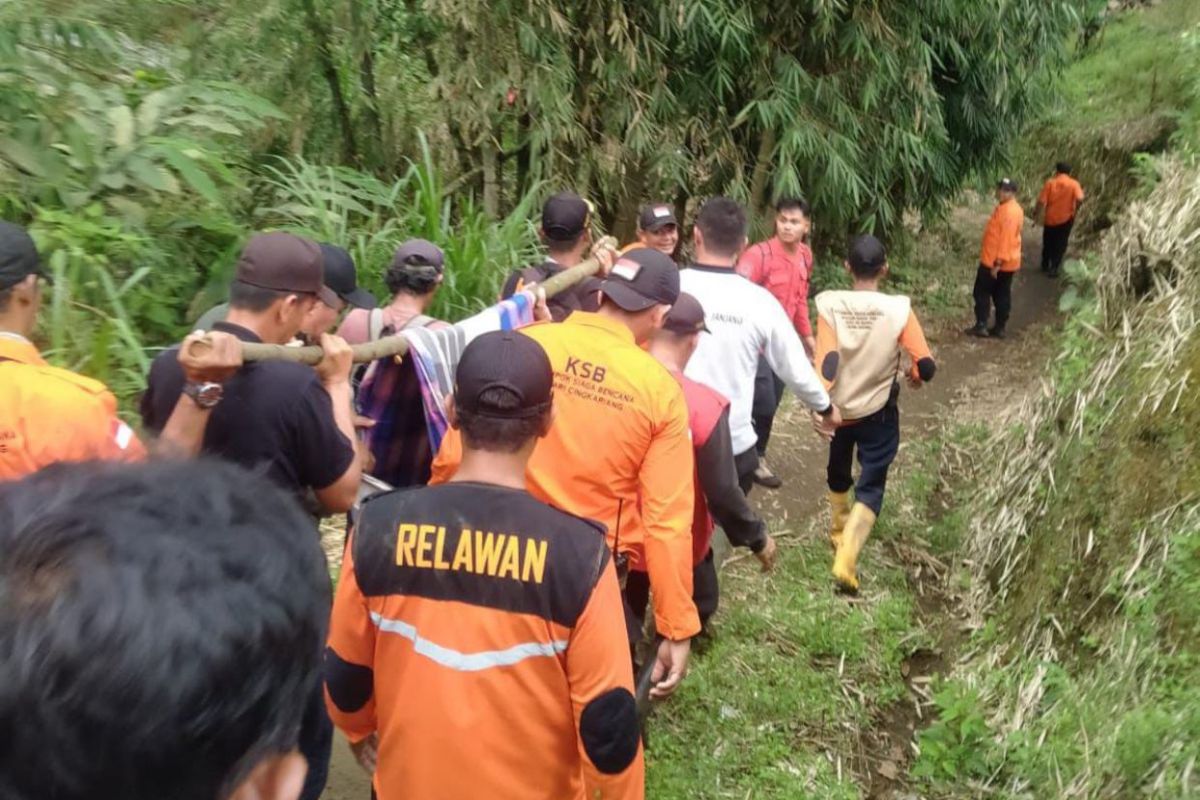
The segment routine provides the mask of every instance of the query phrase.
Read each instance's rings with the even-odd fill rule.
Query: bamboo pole
[[[318,364],[324,354],[320,346],[307,346],[301,347],[247,342],[242,344],[242,355],[245,362],[272,360],[283,360],[312,365]],[[402,356],[408,352],[408,342],[403,336],[393,335],[370,342],[353,346],[353,362],[364,363],[392,356]],[[547,297],[552,297],[600,271],[600,262],[593,255],[574,267],[555,275],[538,285],[545,292]],[[616,240],[611,237],[602,237],[593,249],[593,254],[601,246],[616,250]]]

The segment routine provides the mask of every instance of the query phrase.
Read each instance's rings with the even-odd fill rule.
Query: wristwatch
[[[223,396],[223,384],[212,382],[204,382],[198,383],[189,381],[184,384],[182,392],[187,396],[202,410],[211,410],[220,402]]]

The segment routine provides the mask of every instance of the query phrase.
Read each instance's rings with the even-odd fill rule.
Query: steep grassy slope
[[[920,737],[922,753],[915,770],[931,792],[957,797],[989,790],[1003,797],[1187,797],[1200,785],[1192,775],[1200,750],[1200,464],[1200,392],[1200,274],[1200,171],[1163,160],[1163,180],[1146,200],[1135,203],[1103,240],[1093,293],[1084,266],[1074,268],[1080,289],[1054,370],[1042,390],[1032,393],[974,453],[975,474],[955,474],[957,485],[975,487],[955,516],[973,581],[970,608],[979,630],[966,646],[969,657],[938,692],[943,717]]]

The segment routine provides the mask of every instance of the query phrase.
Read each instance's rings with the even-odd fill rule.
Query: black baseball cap
[[[0,290],[8,289],[20,282],[30,275],[37,275],[48,278],[47,273],[43,270],[38,252],[32,239],[23,227],[4,221],[0,221]]]
[[[885,246],[873,235],[866,234],[855,237],[851,243],[847,260],[853,269],[857,271],[868,271],[877,269],[887,262]]]
[[[457,408],[481,416],[499,419],[526,419],[545,414],[552,400],[554,376],[550,362],[544,350],[536,341],[516,331],[494,331],[478,336],[464,349],[456,371],[455,402]],[[497,388],[510,395],[502,406],[484,401],[482,395]]]
[[[234,279],[249,285],[276,291],[313,294],[330,307],[337,306],[337,295],[324,282],[324,268],[321,248],[314,242],[285,232],[255,234],[245,246],[238,261]]]
[[[664,203],[658,203],[644,206],[639,214],[638,225],[639,229],[649,232],[656,232],[669,224],[679,226],[671,205]]]
[[[1006,191],[1017,192],[1019,187],[1016,181],[1006,177],[1000,180],[998,184],[998,189]]]
[[[372,309],[377,306],[376,298],[358,285],[355,264],[349,252],[342,248],[328,243],[321,243],[319,246],[322,254],[324,274],[324,284],[329,288],[348,305],[357,308]]]
[[[681,291],[664,321],[663,328],[668,331],[683,335],[689,335],[701,332],[709,332],[705,320],[705,311],[696,297]]]
[[[680,281],[678,267],[670,257],[655,249],[642,247],[629,251],[620,257],[601,286],[602,293],[625,311],[638,312],[658,304],[673,305],[680,294]]]
[[[547,200],[543,207],[542,218],[542,230],[547,238],[554,241],[569,242],[579,237],[586,227],[592,209],[589,203],[573,192],[563,192],[554,195]]]

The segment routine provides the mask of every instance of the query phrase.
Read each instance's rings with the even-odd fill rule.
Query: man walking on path
[[[349,375],[352,355],[349,345],[339,338],[325,333],[319,341],[326,355],[315,368],[278,359],[245,365],[224,383],[189,381],[176,348],[166,350],[153,361],[140,411],[147,431],[162,431],[177,404],[191,402],[204,419],[201,453],[218,456],[260,472],[303,502],[310,492],[326,513],[346,512],[355,502],[361,478],[361,460],[357,454]],[[230,309],[225,321],[214,323],[214,330],[248,342],[286,343],[294,338],[317,302],[333,305],[336,299],[324,283],[322,254],[316,243],[285,233],[270,233],[253,236],[242,252],[230,291]],[[300,748],[310,764],[301,800],[317,800],[325,785],[333,733],[319,690],[313,690],[301,732]],[[295,535],[317,537],[315,522],[309,530],[298,530]]]
[[[998,203],[987,224],[983,238],[979,265],[973,293],[975,306],[976,324],[965,332],[969,335],[1002,339],[1006,336],[1006,327],[1011,311],[1013,281],[1022,261],[1022,229],[1024,222],[1024,213],[1016,198],[1018,186],[1012,179],[1004,178],[998,185],[996,193]],[[993,305],[995,309],[995,323],[990,329],[988,323]]]
[[[1085,197],[1081,184],[1071,176],[1071,166],[1065,162],[1059,162],[1056,166],[1056,173],[1054,177],[1046,181],[1038,198],[1033,216],[1043,224],[1043,240],[1041,260],[1041,271],[1052,278],[1058,276],[1066,253],[1077,212]]]
[[[335,600],[325,671],[329,712],[368,767],[374,762],[374,787],[379,800],[493,798],[642,799],[644,769],[619,585],[603,526],[540,503],[525,490],[526,468],[539,439],[551,430],[552,408],[569,389],[555,389],[551,363],[538,343],[518,332],[494,332],[480,336],[464,349],[448,411],[462,442],[462,461],[454,477],[443,485],[383,493],[367,500],[350,542]]]
[[[371,416],[375,423],[366,436],[373,463],[370,473],[395,488],[424,485],[429,481],[433,453],[425,418],[423,393],[413,358],[405,357],[397,364],[391,359],[377,361],[371,368],[375,371],[370,382],[364,382],[357,399],[361,413]],[[351,311],[337,332],[351,344],[360,344],[411,329],[424,328],[435,330],[447,327],[448,323],[425,315],[445,277],[444,253],[440,248],[425,239],[413,239],[400,244],[385,274],[385,282],[392,295],[391,301],[383,308]]]
[[[666,203],[653,203],[643,207],[639,215],[637,229],[637,240],[625,246],[621,252],[625,253],[637,248],[646,247],[657,250],[668,256],[673,258],[678,245],[679,237],[678,223],[672,207]]]
[[[739,485],[729,425],[729,401],[711,388],[687,378],[683,373],[702,336],[708,334],[704,310],[694,297],[682,292],[659,330],[649,340],[648,352],[667,368],[682,387],[687,405],[696,465],[695,476],[695,506],[692,528],[693,593],[702,625],[716,612],[719,601],[718,576],[711,542],[714,532],[714,522],[721,527],[733,545],[745,547],[755,554],[765,571],[773,569],[777,546],[765,523],[750,507]],[[630,572],[626,595],[636,617],[643,618],[649,597],[649,580],[643,570]]]
[[[809,318],[808,296],[813,264],[813,253],[805,241],[811,229],[811,210],[807,202],[798,198],[783,198],[776,203],[775,234],[773,238],[751,246],[740,257],[737,268],[738,273],[766,289],[777,299],[795,328],[810,359],[815,351],[815,340]],[[760,358],[756,375],[753,408],[753,424],[758,437],[756,448],[760,460],[754,476],[756,483],[767,488],[778,488],[783,484],[766,463],[766,454],[775,415],[782,398],[784,383],[770,368],[765,358]]]
[[[746,242],[747,221],[743,208],[730,198],[719,197],[708,200],[699,211],[693,235],[697,262],[681,271],[681,289],[694,296],[705,310],[707,325],[713,333],[701,338],[685,373],[690,378],[713,388],[730,400],[730,428],[741,487],[745,493],[751,489],[758,464],[757,437],[752,424],[753,386],[759,358],[763,357],[775,375],[794,391],[798,399],[821,418],[821,424],[830,436],[841,418],[815,372],[791,319],[770,292],[735,273],[735,265]]]
[[[900,388],[896,371],[905,352],[912,362],[907,377],[914,388],[932,379],[937,368],[908,297],[881,294],[879,285],[889,272],[884,247],[874,236],[858,236],[851,245],[846,265],[855,283],[852,291],[824,291],[815,298],[818,312],[817,361],[821,376],[845,418],[831,440],[827,474],[832,517],[831,542],[836,552],[832,572],[841,587],[852,592],[858,589],[857,560],[881,509],[889,468],[898,451],[900,434],[898,403]],[[853,482],[852,467],[856,451],[861,470],[857,483]],[[854,504],[851,509],[849,491],[854,485]]]
[[[139,460],[146,452],[131,428],[118,418],[116,398],[98,381],[47,364],[30,340],[38,318],[46,276],[33,240],[23,228],[0,220],[0,481],[24,477],[50,464],[62,461],[107,460]]]
[[[691,534],[694,506],[694,461],[686,403],[678,382],[641,347],[661,325],[679,293],[680,272],[672,260],[656,250],[641,247],[620,257],[602,286],[602,302],[598,313],[576,311],[561,324],[538,323],[521,330],[546,350],[556,375],[556,421],[530,458],[527,477],[530,492],[543,502],[606,525],[609,545],[621,560],[644,564],[653,590],[657,634],[663,637],[654,669],[651,698],[666,697],[678,687],[686,672],[691,639],[701,628],[692,594]],[[433,483],[452,478],[462,457],[462,438],[453,430],[444,439],[433,468]]]

